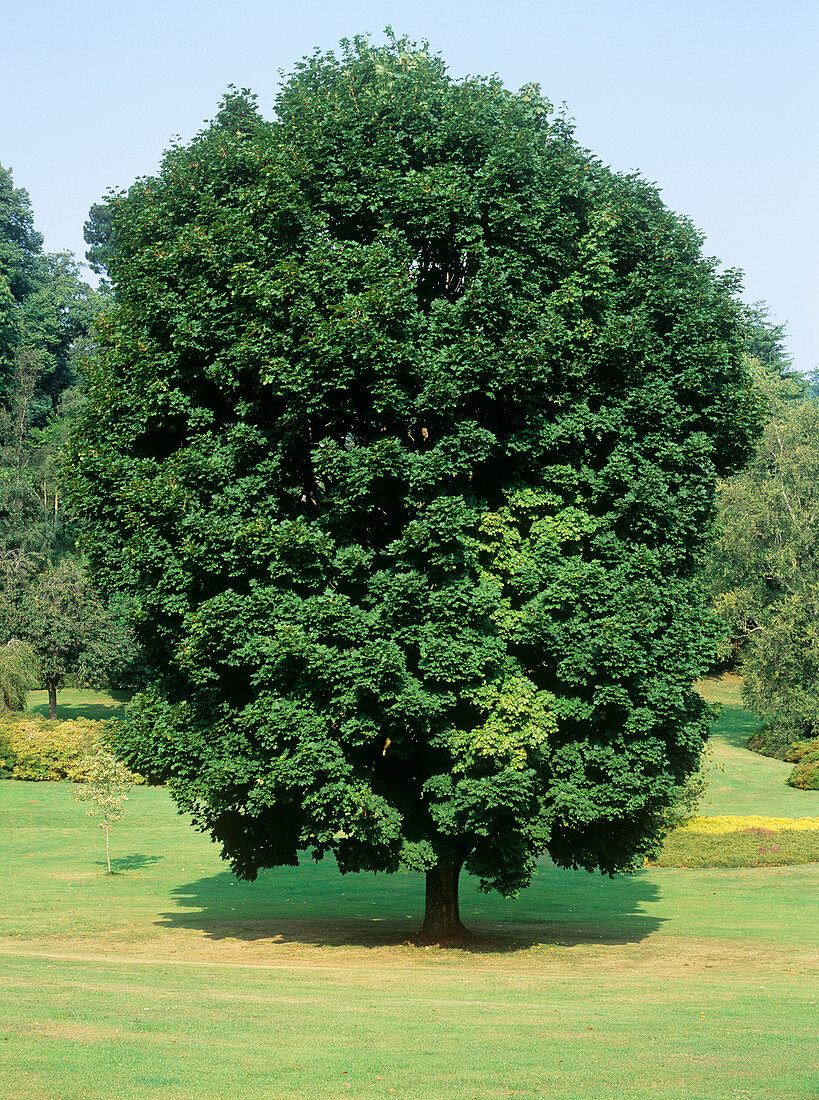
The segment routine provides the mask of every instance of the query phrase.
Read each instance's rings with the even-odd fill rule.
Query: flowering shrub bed
[[[64,779],[82,781],[87,778],[85,773],[89,756],[97,745],[105,727],[103,722],[82,718],[59,721],[51,721],[37,714],[28,713],[0,712],[0,778],[41,781]]]
[[[776,818],[755,816],[727,816],[694,818],[668,835],[655,866],[676,867],[736,867],[799,864],[819,861],[819,818]]]

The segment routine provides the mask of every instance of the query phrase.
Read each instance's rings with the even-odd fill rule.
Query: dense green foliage
[[[343,870],[466,866],[483,884],[509,894],[525,884],[545,849],[559,864],[613,872],[633,867],[658,849],[668,810],[699,763],[708,715],[691,686],[712,655],[698,573],[707,545],[715,479],[743,461],[756,426],[755,404],[743,369],[735,279],[701,256],[699,234],[638,177],[615,175],[582,150],[534,86],[513,95],[494,79],[452,82],[439,59],[399,41],[377,49],[358,39],[334,55],[308,58],[282,88],[273,124],[262,121],[249,98],[232,93],[214,123],[190,144],[170,149],[159,173],[109,201],[116,248],[105,255],[115,294],[72,456],[75,494],[89,520],[88,552],[95,578],[132,594],[156,685],[130,717],[117,749],[136,770],[169,779],[177,802],[218,839],[237,874],[332,851]]]
[[[71,352],[76,340],[86,334],[95,311],[99,308],[99,296],[80,278],[77,264],[69,254],[49,254],[42,251],[43,238],[34,228],[30,200],[24,189],[14,187],[10,171],[0,167],[0,398],[6,405],[14,387],[15,361],[26,360],[26,370],[34,373],[25,416],[28,422],[41,426],[56,409],[61,393],[77,380]]]

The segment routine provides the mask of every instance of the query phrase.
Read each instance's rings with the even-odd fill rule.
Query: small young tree
[[[86,816],[101,817],[100,828],[105,830],[106,844],[107,874],[111,875],[110,846],[110,828],[122,817],[122,807],[135,780],[134,775],[108,751],[99,747],[87,757],[82,766],[86,780],[75,787],[74,796],[75,800],[83,802],[91,801],[92,805]]]

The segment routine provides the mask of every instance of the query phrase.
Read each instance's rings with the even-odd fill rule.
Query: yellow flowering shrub
[[[37,714],[28,713],[0,712],[0,777],[34,781],[66,779],[77,781],[85,781],[89,756],[97,746],[105,726],[104,722],[83,718],[51,721]]]
[[[819,861],[819,818],[782,818],[757,815],[727,816],[694,818],[670,832],[666,838],[656,865],[668,867],[741,867],[804,864]]]
[[[819,817],[792,818],[770,817],[757,815],[741,816],[726,815],[710,817],[694,817],[679,828],[686,831],[709,834],[720,834],[743,831],[749,829],[765,829],[776,830],[783,829],[801,831],[819,831]]]

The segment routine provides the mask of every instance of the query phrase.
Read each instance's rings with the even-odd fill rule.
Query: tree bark
[[[424,923],[418,935],[419,941],[433,943],[456,943],[475,938],[462,923],[459,916],[458,885],[462,861],[445,864],[441,864],[426,872],[426,894]]]
[[[48,697],[49,719],[56,720],[58,716],[57,709],[57,688],[56,681],[49,679],[47,681]]]

